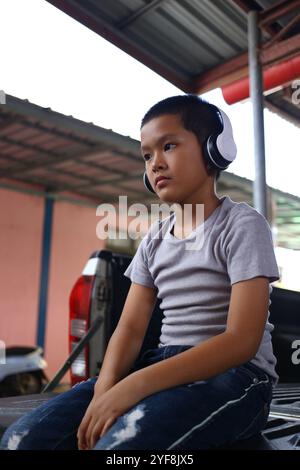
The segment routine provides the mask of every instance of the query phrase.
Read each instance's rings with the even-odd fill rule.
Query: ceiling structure
[[[300,0],[294,0],[113,0],[46,0],[132,56],[184,91],[200,94],[215,88],[225,86],[248,76],[248,63],[247,14],[250,10],[258,10],[262,35],[261,59],[264,70],[300,56]],[[279,93],[278,88],[268,93],[265,98],[265,105],[295,124],[300,126],[300,105],[292,99],[291,81],[281,84]]]
[[[36,105],[7,94],[5,104],[0,104],[0,187],[29,193],[96,207],[101,203],[105,202],[118,205],[120,195],[127,196],[128,205],[141,201],[150,208],[152,203],[158,203],[159,199],[144,188],[142,177],[144,170],[144,163],[140,151],[140,142],[112,131]],[[270,218],[278,228],[277,241],[278,246],[294,249],[300,249],[300,198],[273,188],[268,188]],[[227,194],[235,201],[244,201],[252,205],[253,182],[224,170],[217,184],[218,195]]]
[[[217,87],[223,87],[248,75],[247,11],[253,9],[260,11],[264,48],[261,57],[264,69],[299,56],[300,48],[299,8],[300,0],[215,0],[47,0],[53,5],[113,43],[184,91],[200,94]],[[142,200],[145,204],[158,203],[157,197],[151,194],[144,188],[142,180],[145,165],[140,154],[139,142],[94,125],[11,96],[6,96],[4,105],[0,95],[0,187],[34,194],[45,198],[44,222],[39,303],[37,344],[44,346],[51,237],[52,203],[49,198],[96,206],[104,202],[118,204],[120,195],[128,196],[128,205]],[[299,216],[300,198],[268,187],[268,218],[278,229],[276,245],[299,250],[300,230]],[[217,186],[218,194],[227,193],[234,201],[245,201],[252,205],[253,182],[225,171],[221,173]],[[264,103],[285,117],[295,124],[300,124],[299,107],[294,103],[289,92],[290,83],[284,83],[276,97],[269,94]]]
[[[248,13],[252,10],[258,11],[262,45],[260,55],[263,71],[268,71],[300,56],[300,0],[117,0],[46,0],[138,60],[185,92],[190,92],[200,94],[218,87],[223,88],[248,77]],[[299,199],[290,195],[281,197],[276,192],[276,223],[279,229],[278,244],[300,250],[299,231]],[[293,84],[290,80],[264,93],[264,105],[296,126],[300,126],[300,108],[298,100],[293,99]],[[224,172],[219,185],[224,184],[229,193],[233,190],[237,200],[245,200],[252,205],[253,183],[235,176],[232,189],[225,185],[230,173]]]

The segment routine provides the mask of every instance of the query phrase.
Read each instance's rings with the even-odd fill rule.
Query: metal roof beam
[[[72,178],[82,180],[84,180],[88,183],[78,184],[74,184],[64,183],[60,185],[54,184],[50,181],[45,178],[42,178],[29,175],[24,180],[23,175],[13,174],[9,177],[13,179],[23,180],[27,182],[32,182],[36,184],[43,184],[43,186],[51,187],[52,192],[71,191],[77,191],[78,189],[91,188],[91,186],[95,186],[99,187],[111,184],[116,185],[121,189],[123,189],[127,191],[131,189],[121,184],[126,178],[126,181],[138,180],[138,179],[142,180],[142,174],[136,175],[129,175],[126,173],[118,172],[116,173],[122,177],[106,180],[97,179],[86,175],[79,175],[63,169],[48,168],[47,170],[51,173],[55,173],[65,175]],[[137,195],[144,196],[144,191],[134,190]]]
[[[53,136],[57,136],[66,140],[77,143],[88,145],[90,144],[90,141],[81,137],[79,137],[74,134],[63,132],[56,128],[50,128],[44,125],[39,122],[31,122],[23,118],[23,116],[12,113],[7,113],[7,116],[14,116],[10,119],[6,120],[12,122],[8,122],[7,127],[12,124],[18,124],[22,126],[25,126],[31,129],[38,130],[42,131],[44,133],[49,134],[49,141]],[[2,128],[0,124],[0,132]],[[2,114],[0,114],[0,117],[2,117]],[[48,107],[47,110],[48,113]]]
[[[300,13],[298,13],[292,20],[288,22],[288,24],[281,29],[278,33],[274,35],[272,39],[271,39],[266,43],[264,44],[264,48],[269,47],[273,44],[276,43],[290,31],[295,25],[299,24],[300,20]]]
[[[4,118],[4,119],[0,124],[0,133],[3,130],[7,129],[11,125],[19,123],[19,121],[14,117],[10,117],[8,118]],[[0,136],[1,138],[1,134]]]
[[[162,5],[162,3],[166,2],[166,0],[152,0],[147,4],[146,4],[116,24],[117,29],[124,29],[138,19],[150,12],[156,9]]]
[[[82,152],[70,153],[62,155],[54,152],[48,151],[44,151],[37,147],[29,145],[24,142],[20,142],[4,137],[0,138],[5,141],[11,145],[19,145],[22,149],[26,148],[29,149],[34,150],[36,159],[42,158],[42,161],[34,161],[29,164],[21,161],[21,160],[14,156],[11,157],[20,164],[17,168],[10,168],[0,172],[0,178],[14,176],[18,173],[24,173],[54,165],[71,160],[75,159],[82,156]],[[92,156],[94,152],[97,153],[106,147],[101,146],[97,151],[97,149],[87,153],[88,156]],[[51,156],[51,158],[44,158]]]
[[[140,154],[140,142],[127,136],[120,135],[112,131],[93,124],[94,123],[87,123],[78,119],[68,116],[62,114],[52,110],[43,108],[27,101],[16,98],[10,95],[6,95],[6,105],[0,105],[0,111],[15,113],[26,118],[32,118],[38,121],[52,125],[55,128],[60,128],[61,132],[68,132],[77,134],[77,137],[85,138],[89,138],[97,144],[103,145],[107,147],[122,148],[125,155],[127,153],[135,155]]]
[[[118,195],[115,196],[110,194],[101,194],[101,192],[98,192],[91,195],[89,194],[81,193],[76,191],[76,195],[82,196],[87,198],[96,199],[101,198],[101,201],[111,203],[117,202],[113,199]],[[41,188],[41,183],[40,179],[32,177],[28,178],[15,177],[10,179],[13,181],[30,184],[34,184]],[[56,198],[55,196],[58,196],[56,189],[51,181],[45,181],[45,191],[40,191],[41,194],[49,195],[49,194]],[[68,191],[72,192],[75,188],[71,185],[67,185],[67,183],[64,187],[64,191]],[[128,203],[132,203],[132,204],[136,203],[136,198],[133,199],[132,197],[128,196]],[[5,187],[8,185],[0,182],[0,187]]]
[[[248,76],[248,53],[246,52],[202,74],[194,79],[194,92],[200,94],[218,87],[223,86],[232,82]],[[270,66],[271,64],[278,63],[288,58],[296,56],[300,53],[300,33],[292,37],[272,46],[261,52],[261,60],[264,67]]]
[[[85,162],[82,159],[97,155],[104,150],[115,152],[119,155],[129,159],[135,162],[139,162],[139,159],[127,154],[123,154],[116,149],[110,150],[106,145],[98,145],[86,153],[78,152],[73,152],[61,155],[55,152],[41,152],[40,149],[35,149],[37,153],[36,153],[35,157],[44,159],[41,161],[34,161],[28,164],[24,163],[15,157],[11,157],[11,159],[21,164],[18,168],[10,168],[1,172],[0,173],[0,178],[8,178],[17,174],[33,171],[37,169],[47,168],[65,162],[72,160],[77,161],[87,166],[91,163],[89,162]],[[110,168],[109,169],[104,165],[98,164],[98,168],[106,171],[119,173]],[[22,143],[11,140],[9,143],[12,145],[19,145],[22,147],[27,147]],[[44,155],[51,156],[51,158],[45,159]],[[5,138],[1,139],[8,141],[11,139]]]
[[[81,192],[83,193],[77,193],[75,194],[79,194],[84,197],[85,196],[90,196],[88,197],[97,199],[102,198],[102,194],[100,193],[92,193],[94,192],[87,193]],[[129,205],[133,205],[137,204],[136,197],[136,193],[134,193],[134,197],[130,196],[127,195],[127,193],[126,192],[127,199],[127,204]],[[152,203],[155,199],[155,195],[153,195],[153,197],[149,199],[145,192],[142,197],[143,197],[143,204]],[[110,202],[113,204],[118,204],[119,202],[119,194],[115,195],[110,195]],[[109,200],[109,198],[107,194],[105,197]]]
[[[252,0],[230,0],[234,3],[245,12],[248,14],[249,12],[254,10],[260,12],[262,12],[262,7]],[[264,25],[262,29],[272,37],[275,33],[276,34],[277,30],[276,28],[268,25]]]
[[[99,191],[101,191],[101,186],[106,186],[109,182],[99,180],[91,185],[90,183],[86,184],[81,184],[77,185],[67,184],[57,185],[51,189],[56,193],[68,191],[76,191],[76,193],[81,190],[89,189],[93,189],[93,186],[97,186],[96,192],[100,187]],[[120,182],[125,180],[120,178],[113,181],[113,179],[111,184],[114,184],[118,189],[126,191],[126,195],[128,191],[132,191],[136,197],[138,196],[144,198],[145,196],[145,192],[143,189],[142,191],[135,189],[132,190],[125,185]],[[126,175],[126,179],[125,177],[126,182],[134,180],[142,179],[141,175],[131,177]]]
[[[57,153],[50,150],[45,150],[41,148],[37,145],[29,144],[25,141],[18,140],[5,136],[0,136],[2,141],[10,145],[17,146],[21,148],[23,151],[23,149],[30,150],[34,152],[40,156],[47,156],[47,157],[51,156],[57,158],[61,157],[59,156],[61,155]]]
[[[49,172],[63,174],[72,178],[76,179],[84,180],[88,183],[80,184],[64,184],[57,186],[52,191],[57,192],[69,190],[75,190],[87,188],[91,188],[91,186],[95,186],[99,187],[104,186],[111,184],[127,191],[131,189],[127,186],[123,185],[124,180],[128,181],[137,180],[142,180],[142,174],[131,176],[126,173],[122,173],[122,177],[108,180],[101,180],[101,178],[97,179],[84,175],[78,175],[65,170],[53,169],[49,168]],[[144,196],[144,191],[134,190],[137,195]]]
[[[93,161],[87,161],[79,159],[76,159],[76,163],[77,163],[83,166],[91,168],[95,168],[97,170],[105,171],[118,175],[122,175],[125,173],[121,171],[120,171],[115,168],[113,168],[110,166],[105,165],[97,163],[96,163]],[[112,151],[111,153],[114,155],[114,154]],[[116,152],[116,156],[118,155]]]
[[[126,182],[131,181],[135,181],[139,180],[142,181],[142,174],[135,175],[125,174],[124,173],[123,177],[113,179],[105,180],[100,180],[102,179],[97,180],[97,186],[115,185],[116,184],[120,187],[124,188],[125,190],[130,189],[126,186],[123,186],[118,183],[125,181],[124,180],[125,177],[126,181]],[[90,184],[83,183],[85,184],[73,185],[68,185],[68,189],[73,190],[82,189],[90,187]],[[61,185],[55,188],[56,191],[64,191],[64,185]],[[142,192],[138,190],[133,190],[139,193],[144,195],[144,192]]]
[[[238,5],[241,9],[247,13],[251,10],[255,10],[260,11],[262,10],[262,8],[260,5],[259,6],[255,0],[230,0],[234,3]]]
[[[10,155],[6,155],[2,153],[1,152],[0,150],[0,160],[4,160],[10,163],[15,163],[19,164],[20,163],[20,159],[19,159],[15,157]],[[1,136],[0,139],[1,141]]]
[[[90,140],[76,135],[73,133],[62,131],[56,128],[50,128],[44,125],[39,122],[35,122],[33,123],[27,120],[27,121],[23,120],[17,121],[22,125],[26,126],[26,127],[41,131],[45,134],[49,134],[49,139],[54,137],[52,136],[59,137],[65,140],[69,140],[70,142],[79,144],[84,145],[91,145],[91,144]]]
[[[73,187],[73,189],[77,189],[78,187],[82,187],[84,186],[89,187],[93,185],[101,186],[101,177],[97,178],[93,178],[93,177],[81,174],[74,173],[70,171],[62,169],[56,168],[50,168],[47,170],[51,173],[55,173],[67,176],[74,179],[75,180],[84,180],[88,182],[87,184],[85,183],[82,185],[76,185],[78,184],[72,185],[68,185],[69,189]],[[123,173],[121,178],[115,178],[115,180],[109,180],[112,182],[123,181],[127,174]],[[106,184],[108,183],[104,183],[102,184]],[[64,189],[64,185],[63,183],[63,187]],[[121,174],[121,172],[118,173]],[[30,174],[29,177],[30,179]]]
[[[259,26],[262,27],[271,23],[300,7],[300,0],[284,0],[277,3],[262,11],[259,15],[260,19]]]

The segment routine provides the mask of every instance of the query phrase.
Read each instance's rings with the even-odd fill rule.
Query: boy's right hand
[[[134,374],[119,381],[104,393],[99,394],[95,391],[94,396],[78,430],[78,444],[79,450],[93,450],[99,439],[105,435],[117,419],[134,406],[145,397],[142,387],[139,386],[139,381]]]
[[[87,409],[79,427],[77,432],[78,444],[78,450],[88,450],[87,444],[85,441],[85,435],[91,416],[92,410],[94,406],[95,398],[96,398],[103,394],[108,390],[114,386],[116,382],[110,381],[99,380],[99,377],[95,384],[94,389],[94,395]]]

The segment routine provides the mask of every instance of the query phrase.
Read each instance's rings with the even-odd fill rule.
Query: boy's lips
[[[164,176],[159,176],[157,177],[156,177],[155,181],[155,185],[157,185],[159,181],[168,180],[171,178]]]

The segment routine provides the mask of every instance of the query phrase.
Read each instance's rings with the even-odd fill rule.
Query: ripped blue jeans
[[[272,393],[272,379],[262,370],[252,363],[248,362],[209,379],[178,386],[152,394],[139,402],[127,412],[119,417],[107,432],[96,444],[93,450],[193,450],[223,448],[239,440],[245,439],[259,433],[267,423]],[[1,449],[16,450],[77,450],[77,431],[93,395],[94,385],[98,378],[92,378],[51,399],[34,410],[27,413],[8,428],[2,438]],[[184,351],[193,346],[181,346],[171,345],[146,351],[136,363],[129,373],[160,361]]]

